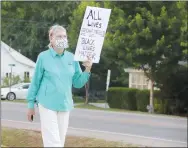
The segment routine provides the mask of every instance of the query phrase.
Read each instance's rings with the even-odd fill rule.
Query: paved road
[[[150,115],[130,113],[122,113],[102,111],[81,109],[75,109],[71,112],[70,119],[70,123],[69,127],[68,134],[82,136],[87,136],[91,137],[102,138],[108,140],[113,140],[120,141],[137,144],[140,144],[148,146],[160,146],[187,147],[187,119],[178,117],[171,117],[155,115]],[[34,123],[27,122],[26,115],[27,107],[26,109],[26,104],[16,103],[2,102],[1,104],[2,110],[1,108],[2,113],[1,115],[2,125],[6,126],[22,128],[29,128],[33,129],[40,130],[40,122],[38,113],[38,109],[36,109],[37,114],[34,119]]]

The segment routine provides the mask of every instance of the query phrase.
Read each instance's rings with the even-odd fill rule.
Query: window
[[[146,76],[144,76],[143,81],[144,81],[143,84],[146,85],[148,84],[148,80]]]
[[[138,84],[137,87],[137,89],[142,89],[143,87],[143,85]]]
[[[132,88],[136,88],[136,85],[132,84],[131,87]]]
[[[24,78],[29,78],[29,72],[24,72]]]
[[[130,87],[131,85],[131,88],[143,89],[147,89],[148,83],[147,78],[144,74],[140,73],[132,73],[131,83]]]
[[[136,84],[136,74],[133,73],[132,76],[131,84],[132,82],[132,84]]]
[[[7,73],[6,73],[6,77],[7,79],[9,74]]]
[[[13,88],[17,88],[23,84],[16,84],[11,86]]]
[[[29,84],[25,85],[23,85],[22,88],[24,89],[28,89],[29,88]]]
[[[8,78],[9,77],[10,78],[11,77],[11,73],[6,73],[6,77]]]
[[[137,74],[137,78],[138,80],[137,81],[138,85],[143,85],[143,75]]]
[[[148,89],[147,85],[143,85],[143,89]]]

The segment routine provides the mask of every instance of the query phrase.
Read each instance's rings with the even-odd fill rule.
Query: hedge
[[[136,96],[135,96],[137,89],[128,88],[114,87],[115,88],[110,88],[108,92],[107,99],[108,105],[109,103],[110,108],[117,108],[131,110],[137,110],[136,101]]]
[[[111,109],[112,108],[116,108],[130,110],[135,110],[147,112],[147,105],[149,105],[150,90],[140,90],[132,88],[112,87],[108,89],[107,101]],[[155,90],[154,93],[154,109],[155,113],[166,114],[178,114],[182,112],[184,112],[185,104],[187,104],[187,102],[178,100],[176,99],[173,100],[164,96],[160,91]]]
[[[138,111],[145,111],[146,113],[147,109],[147,105],[149,105],[149,100],[150,94],[149,90],[137,90],[136,94],[137,108]]]
[[[81,103],[85,102],[85,98],[78,96],[74,96],[73,94],[73,99],[74,103]]]

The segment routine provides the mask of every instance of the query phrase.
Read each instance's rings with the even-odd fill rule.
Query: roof
[[[9,46],[5,43],[2,41],[1,42],[1,50],[3,48],[4,49],[18,62],[22,64],[26,65],[30,67],[35,67],[35,62],[34,62],[17,51]]]
[[[143,73],[144,71],[140,69],[132,68],[125,68],[124,71],[129,73],[130,72],[134,72]]]

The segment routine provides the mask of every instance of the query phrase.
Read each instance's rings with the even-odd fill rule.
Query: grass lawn
[[[13,102],[26,103],[26,100],[24,99],[17,99],[13,101],[5,100],[0,100],[2,101]],[[105,103],[105,100],[96,100],[98,101],[94,102],[95,103]],[[84,100],[80,100],[76,102],[74,103],[84,103],[86,101]]]
[[[120,112],[135,113],[141,114],[152,115],[160,116],[163,115],[161,116],[176,117],[187,117],[187,114],[181,116],[175,115],[161,114],[156,114],[158,113],[151,114],[147,112],[135,111],[128,110],[122,109],[108,108],[104,108],[98,107],[88,104],[81,103],[83,104],[79,104],[74,107],[77,108],[87,109],[96,110],[102,110],[107,111]]]
[[[89,109],[100,110],[110,111],[125,112],[138,112],[136,113],[140,112],[138,113],[143,113],[147,114],[147,112],[133,111],[121,109],[106,108],[102,108],[98,107],[88,104],[87,105],[81,102],[79,103],[77,103],[79,104],[74,107],[77,108]],[[3,100],[2,101],[10,102],[21,103],[27,103],[26,100],[17,100],[19,99],[13,101]],[[104,103],[104,101],[102,100],[98,102],[95,103]]]
[[[27,103],[26,100],[22,99],[17,99],[12,101],[6,100],[0,100],[3,102],[9,102],[22,103]]]
[[[93,105],[89,104],[85,104],[80,102],[81,103],[74,103],[77,104],[75,107],[76,108],[88,109],[95,110],[102,110],[107,111],[122,112],[137,113],[144,114],[148,114],[149,116],[149,113],[148,112],[134,111],[122,109],[106,108],[97,107]],[[13,100],[15,101],[1,100],[4,101],[8,102],[23,103],[27,103],[26,100]],[[186,113],[184,116],[172,115],[160,114],[154,113],[154,115],[160,115],[167,116],[180,117],[184,117],[188,115]],[[102,102],[104,101],[100,102],[101,103],[104,103]],[[99,103],[99,102],[95,102],[98,103]]]
[[[2,146],[11,147],[40,147],[44,146],[42,144],[41,133],[36,131],[24,130],[10,128],[6,128],[4,126],[1,130],[2,142]],[[130,144],[126,144],[118,142],[107,141],[98,139],[81,137],[71,136],[67,136],[66,138],[65,147],[132,147],[134,146]]]
[[[89,104],[78,104],[80,105],[76,105],[75,108],[82,108],[87,109],[102,110],[109,111],[124,112],[133,112],[140,113],[149,114],[147,112],[133,111],[122,109],[107,108],[103,108],[94,106]]]

